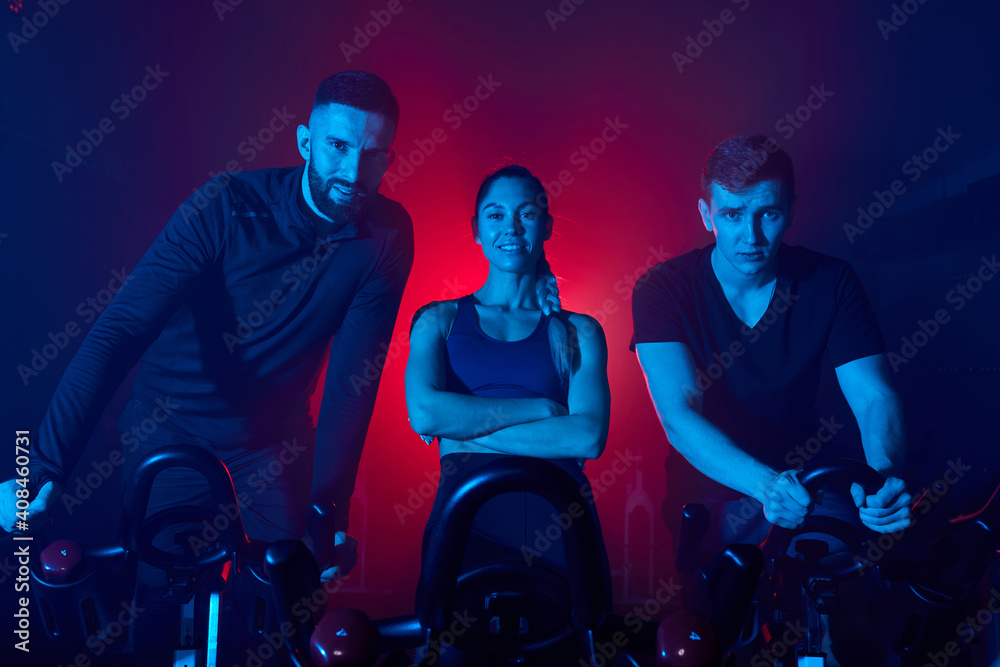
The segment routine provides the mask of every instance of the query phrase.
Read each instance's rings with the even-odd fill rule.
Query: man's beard
[[[319,211],[339,226],[354,222],[360,222],[364,217],[368,202],[368,190],[361,182],[352,184],[340,179],[334,178],[324,181],[310,161],[308,168],[308,180],[310,193],[314,204]],[[335,184],[347,188],[353,188],[356,192],[347,204],[336,203],[331,197],[331,192]]]

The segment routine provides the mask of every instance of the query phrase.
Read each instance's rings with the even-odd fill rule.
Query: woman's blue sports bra
[[[549,337],[552,315],[542,315],[534,331],[526,338],[515,341],[502,341],[490,337],[481,330],[473,296],[469,295],[459,299],[456,317],[446,342],[447,390],[477,396],[497,398],[547,398],[567,406],[567,392],[554,363]]]

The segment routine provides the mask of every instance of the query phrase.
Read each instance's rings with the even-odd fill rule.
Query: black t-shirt
[[[710,259],[713,245],[656,265],[637,281],[633,295],[634,336],[630,348],[634,351],[636,343],[681,342],[689,347],[696,366],[696,386],[685,388],[686,394],[699,393],[703,400],[702,414],[755,458],[778,470],[791,468],[785,460],[787,453],[816,435],[820,426],[815,411],[823,353],[828,353],[835,367],[866,356],[884,353],[884,344],[872,310],[861,285],[848,263],[804,248],[782,244],[777,257],[777,281],[772,299],[761,320],[752,328],[740,320],[732,308],[712,268]],[[740,495],[700,474],[678,455],[668,465],[671,495],[679,491],[689,499],[734,499]]]

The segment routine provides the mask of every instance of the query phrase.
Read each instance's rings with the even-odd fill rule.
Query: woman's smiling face
[[[534,274],[536,264],[543,251],[543,243],[551,237],[552,219],[536,201],[543,193],[538,193],[530,182],[519,178],[500,178],[493,183],[483,198],[473,221],[474,238],[483,248],[484,255],[491,265],[503,271]]]

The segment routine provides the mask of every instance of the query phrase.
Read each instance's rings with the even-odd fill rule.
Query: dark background
[[[670,569],[669,538],[659,518],[667,443],[653,412],[637,362],[629,350],[631,284],[647,265],[710,243],[696,210],[701,162],[714,145],[731,134],[766,133],[776,137],[796,164],[800,205],[786,240],[852,261],[875,305],[889,351],[896,352],[942,307],[950,318],[895,374],[907,411],[913,489],[940,478],[952,459],[974,466],[944,499],[952,504],[981,489],[996,469],[1000,280],[988,282],[960,309],[947,296],[999,250],[1000,148],[996,35],[1000,10],[993,2],[728,2],[563,1],[517,2],[401,2],[399,14],[388,14],[386,2],[145,2],[127,3],[69,1],[34,32],[23,23],[42,9],[30,0],[18,12],[0,6],[2,77],[0,88],[0,270],[8,301],[3,308],[2,417],[10,469],[15,429],[36,430],[61,374],[84,336],[76,336],[37,374],[23,379],[18,369],[69,324],[90,328],[81,303],[101,297],[115,271],[130,271],[178,204],[215,171],[298,165],[294,126],[306,122],[317,82],[332,72],[353,68],[372,70],[390,83],[402,105],[396,160],[381,192],[403,203],[414,219],[417,254],[397,325],[398,354],[387,363],[359,479],[351,525],[365,548],[342,602],[378,616],[410,612],[419,564],[419,540],[431,502],[400,520],[396,512],[438,467],[436,450],[423,445],[407,426],[403,396],[406,325],[420,304],[474,291],[485,277],[485,263],[468,226],[477,184],[499,161],[519,160],[550,184],[565,170],[573,180],[553,195],[556,234],[545,251],[561,281],[565,307],[597,316],[608,335],[613,406],[611,432],[605,457],[586,467],[591,480],[611,480],[598,502],[620,605],[644,601]],[[120,479],[116,473],[71,517],[57,516],[62,533],[90,542],[112,540],[118,522]],[[89,473],[119,440],[113,425],[128,386],[113,403],[72,478]],[[69,173],[56,174],[53,166],[108,117],[115,128]],[[169,74],[124,119],[114,100],[142,82],[147,66]],[[898,179],[905,188],[863,234],[851,237],[846,229]],[[259,151],[248,149],[247,138],[267,128],[277,108],[296,116]],[[451,108],[474,94],[481,76],[500,84],[456,125]],[[620,122],[621,133],[590,161],[576,151],[598,138],[608,119]],[[852,421],[834,383],[827,385],[820,413]],[[859,451],[855,435],[846,427],[822,453]],[[615,453],[628,450],[642,458],[622,476],[610,472]],[[816,109],[801,108],[795,127],[784,118],[809,102],[814,88],[828,93]],[[392,18],[366,41],[351,44],[375,17]],[[14,598],[12,574],[0,570],[0,598]],[[939,155],[931,146],[948,129],[959,137]],[[928,170],[912,172],[912,158],[930,148]],[[447,139],[418,154],[437,127]]]

